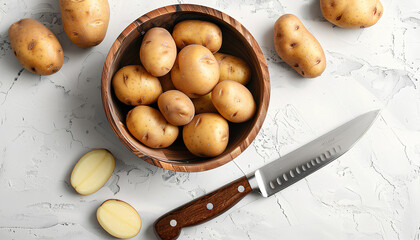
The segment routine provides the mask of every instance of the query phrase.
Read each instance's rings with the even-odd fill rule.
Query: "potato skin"
[[[163,93],[159,96],[158,101],[158,106],[160,111],[167,121],[171,124],[176,126],[180,126],[188,124],[193,118],[195,114],[194,106],[190,98],[180,91],[176,90],[170,90]]]
[[[64,29],[67,35],[74,44],[82,48],[86,48],[98,45],[102,42],[106,34],[109,22],[110,14],[110,10],[108,0],[85,0],[81,1],[67,0],[60,0],[60,7],[62,20]]]
[[[210,92],[218,82],[219,78],[219,66],[213,54],[206,48],[200,45],[194,45],[188,45],[181,50],[178,55],[173,68],[171,71],[171,78],[174,85],[177,89],[185,93],[189,98],[196,98]]]
[[[222,116],[230,122],[239,123],[247,121],[251,119],[255,113],[256,109],[256,104],[250,91],[246,87],[239,83],[234,81],[229,80],[225,80],[225,81],[218,83],[212,92],[212,101],[215,107]]]
[[[112,80],[112,85],[115,93],[118,99],[125,104],[134,106],[139,105],[147,105],[156,102],[159,96],[162,92],[162,88],[159,80],[155,77],[149,74],[142,66],[138,65],[130,65],[124,67],[117,72],[114,76]]]
[[[203,113],[195,116],[193,120],[188,124],[183,127],[183,140],[185,145],[189,151],[193,154],[197,156],[204,157],[213,157],[218,155],[222,153],[226,148],[228,143],[229,137],[229,127],[227,121],[223,117],[218,114],[214,113]]]
[[[152,148],[164,148],[170,146],[176,139],[179,133],[178,127],[172,125],[167,122],[161,113],[157,110],[151,107],[147,106],[138,106],[134,108],[127,114],[126,123],[127,128],[132,135],[138,140],[145,145]]]
[[[369,27],[377,23],[377,22],[381,17],[383,13],[383,6],[379,0],[321,0],[320,3],[322,13],[325,18],[330,22],[340,27],[345,28],[364,28]]]
[[[60,70],[63,64],[64,56],[62,47],[54,34],[46,27],[41,23],[33,19],[22,19],[10,26],[8,32],[10,43],[16,57],[25,69],[33,73],[41,75],[50,75]]]
[[[140,59],[144,67],[150,74],[154,76],[159,77],[163,76],[169,72],[172,68],[176,58],[177,52],[176,44],[171,35],[165,28],[156,27],[147,31],[143,39],[140,49]]]
[[[300,74],[304,77],[313,78],[321,75],[326,66],[326,61],[324,52],[320,44],[314,36],[307,30],[303,24],[295,15],[289,14],[285,14],[277,20],[274,26],[274,43],[276,51],[283,60]]]
[[[163,76],[158,78],[161,84],[163,92],[169,91],[170,90],[174,90],[176,89],[172,82],[171,75],[170,71],[169,73]]]
[[[222,33],[220,29],[216,24],[209,22],[197,20],[187,20],[179,23],[175,25],[172,35],[178,48],[182,49],[186,46],[192,44],[196,44],[201,45],[209,49],[213,53],[217,52],[220,48],[222,44]]]
[[[231,55],[220,53],[215,53],[214,55],[219,64],[220,68],[220,75],[219,82],[226,80],[232,80],[240,83],[245,86],[250,80],[251,78],[251,70],[249,66],[245,61],[240,58]]]
[[[196,98],[192,99],[193,105],[194,103],[195,112],[196,114],[205,113],[217,113],[217,109],[214,106],[212,102],[211,96],[211,92],[207,94],[199,97],[200,98]]]

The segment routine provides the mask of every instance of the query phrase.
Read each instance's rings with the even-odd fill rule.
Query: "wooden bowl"
[[[268,107],[270,92],[270,83],[267,65],[261,49],[249,31],[237,21],[226,14],[214,9],[198,5],[180,4],[164,7],[154,10],[138,18],[123,31],[113,44],[107,56],[102,73],[102,100],[107,118],[114,132],[124,144],[135,154],[151,164],[166,169],[175,171],[192,172],[204,171],[218,167],[232,160],[247,148],[257,135],[264,121]],[[219,52],[231,54],[243,58],[252,68],[252,79],[247,86],[253,95],[258,107],[257,111],[253,119],[241,124],[229,123],[230,131],[229,143],[225,151],[217,157],[211,158],[203,158],[197,157],[188,152],[182,141],[182,137],[178,138],[173,145],[165,149],[152,149],[142,144],[131,135],[125,125],[125,116],[132,107],[124,105],[117,99],[111,86],[112,77],[122,67],[132,64],[140,64],[139,55],[140,45],[145,32],[154,27],[164,27],[171,33],[174,27],[178,22],[189,19],[195,19],[213,22],[221,28],[223,37],[223,44]]]

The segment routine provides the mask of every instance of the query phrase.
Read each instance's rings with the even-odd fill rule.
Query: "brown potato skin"
[[[240,83],[245,86],[250,80],[251,78],[251,70],[249,66],[245,61],[240,58],[231,55],[220,53],[215,53],[214,55],[219,64],[220,68],[220,75],[219,82],[226,80],[232,80]]]
[[[115,93],[118,99],[125,104],[134,106],[141,105],[146,105],[151,104],[156,102],[159,96],[162,92],[162,88],[159,80],[155,77],[149,74],[142,66],[138,65],[130,65],[124,67],[117,72],[114,76],[112,80],[112,85]]]
[[[63,49],[55,35],[46,27],[41,23],[33,19],[22,19],[10,26],[8,32],[10,43],[16,57],[25,69],[33,73],[41,75],[50,75],[55,73],[61,69],[64,60]]]
[[[163,76],[158,78],[161,84],[163,92],[169,91],[170,90],[174,90],[176,89],[172,82],[171,75],[170,71],[169,73]]]
[[[231,122],[238,123],[247,121],[251,119],[255,113],[256,109],[256,104],[250,91],[246,87],[239,83],[234,81],[229,80],[225,80],[225,81],[218,83],[213,90],[211,95],[213,104],[220,114],[226,119]]]
[[[74,44],[82,48],[86,48],[98,45],[102,42],[106,34],[109,22],[110,14],[110,10],[108,0],[85,0],[81,1],[67,0],[60,0],[60,10],[64,29],[67,35]]]
[[[383,6],[379,0],[320,0],[320,4],[322,13],[325,18],[330,22],[340,27],[345,28],[364,28],[369,27],[377,23],[383,14]]]
[[[222,44],[222,33],[220,29],[216,24],[209,22],[197,20],[187,20],[179,23],[175,26],[172,35],[178,48],[182,49],[186,46],[192,44],[196,44],[201,45],[209,49],[213,53],[217,52],[220,48]]]
[[[213,54],[206,48],[200,45],[193,44],[185,47],[179,52],[173,68],[171,71],[171,78],[175,88],[181,91],[191,98],[196,98],[210,92],[218,82],[220,72],[219,66]]]
[[[218,114],[214,113],[203,113],[195,116],[193,120],[188,124],[183,127],[183,140],[185,145],[190,152],[195,155],[201,157],[214,157],[222,153],[226,148],[228,143],[229,137],[229,126],[227,122],[223,117]]]
[[[147,106],[138,106],[134,108],[127,114],[126,123],[127,128],[132,135],[138,140],[145,145],[152,148],[164,148],[170,146],[176,139],[179,133],[178,127],[174,126],[167,122],[161,113],[157,110],[151,107]]]
[[[171,35],[166,29],[158,27],[154,27],[147,31],[142,41],[140,49],[140,59],[144,67],[150,74],[154,76],[159,77],[163,76],[169,72],[172,68],[176,58],[177,52],[176,44]]]
[[[320,44],[314,36],[307,30],[303,24],[295,15],[289,14],[285,14],[277,20],[274,26],[274,43],[277,54],[289,65],[304,77],[309,78],[320,76],[325,69],[326,65],[326,60],[324,52]]]
[[[194,103],[195,112],[196,114],[205,113],[217,113],[217,109],[214,106],[212,102],[211,96],[211,92],[207,94],[199,97],[200,98],[196,98],[192,99],[193,105]]]
[[[167,121],[171,124],[176,126],[180,126],[188,124],[193,118],[195,114],[194,106],[190,98],[180,91],[176,90],[170,90],[161,94],[158,99],[158,106],[160,111]]]

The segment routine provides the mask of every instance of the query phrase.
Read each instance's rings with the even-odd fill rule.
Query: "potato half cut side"
[[[113,236],[119,238],[131,238],[137,235],[141,228],[141,221],[140,217],[138,213],[132,206],[125,202],[120,200],[114,199],[104,201],[101,206],[97,210],[97,219],[99,223],[103,228],[106,231]]]
[[[114,170],[115,166],[115,161],[113,156],[108,150],[104,149],[96,149],[87,153],[78,161],[73,170],[71,176],[70,182],[74,189],[80,194],[84,195],[88,195],[93,193],[99,190],[108,180],[111,176]]]

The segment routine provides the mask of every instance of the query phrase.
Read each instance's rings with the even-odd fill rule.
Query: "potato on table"
[[[10,42],[15,55],[25,69],[33,73],[41,75],[50,75],[60,70],[63,64],[64,57],[62,48],[56,36],[46,27],[41,23],[33,19],[23,19],[11,25],[8,31]]]
[[[217,113],[217,109],[214,106],[211,99],[211,92],[207,94],[199,97],[200,98],[196,98],[192,99],[192,101],[194,105],[195,111],[196,114],[203,113]]]
[[[324,52],[321,46],[315,37],[307,30],[303,24],[295,15],[289,14],[285,14],[277,20],[274,26],[274,44],[278,55],[289,65],[304,77],[313,78],[322,74],[326,66],[326,61]]]
[[[226,148],[228,143],[229,137],[229,127],[227,121],[223,117],[218,114],[214,113],[203,113],[195,116],[193,120],[188,124],[183,127],[183,140],[185,145],[189,151],[195,155],[202,157],[213,157],[218,155],[222,153]]]
[[[93,193],[99,190],[108,180],[111,176],[114,170],[115,166],[115,161],[113,156],[108,150],[104,149],[95,149],[85,154],[77,163],[72,171],[70,180],[71,184],[76,191],[80,194],[84,195],[88,195]]]
[[[164,148],[170,146],[176,139],[179,133],[178,127],[174,126],[167,122],[161,113],[157,110],[151,107],[147,106],[138,106],[133,109],[127,114],[126,123],[127,128],[132,135],[138,140],[145,145],[152,148]]]
[[[154,76],[159,77],[163,76],[169,72],[172,68],[176,58],[177,53],[177,49],[174,40],[171,35],[165,28],[156,27],[147,31],[142,41],[140,49],[140,57],[142,64],[147,71]]]
[[[210,22],[198,20],[185,20],[175,25],[172,35],[175,41],[178,48],[181,49],[188,45],[192,44],[196,44],[201,45],[209,49],[213,53],[218,51],[222,45],[222,33],[219,27],[215,24]]]
[[[176,88],[184,93],[191,98],[195,98],[209,93],[217,83],[219,79],[219,66],[213,54],[206,47],[194,44],[185,47],[179,52],[173,68],[171,71],[171,78],[173,83]]]
[[[232,80],[245,85],[250,81],[251,77],[251,70],[249,66],[245,61],[240,58],[231,55],[220,53],[215,53],[214,55],[219,64],[220,68],[220,75],[219,82],[226,80]]]
[[[108,0],[66,0],[60,0],[60,7],[62,20],[64,29],[67,35],[74,44],[82,48],[86,48],[98,45],[102,42],[106,34],[110,16],[110,10]]]
[[[321,0],[320,4],[323,15],[328,21],[340,27],[345,28],[365,28],[374,25],[381,17],[383,13],[383,6],[379,0]]]
[[[170,90],[163,93],[159,96],[158,101],[158,106],[160,111],[167,121],[171,124],[176,126],[180,126],[188,124],[193,118],[195,114],[194,106],[190,98],[180,91],[176,90]]]
[[[132,206],[125,202],[117,199],[109,199],[102,203],[100,207],[97,209],[96,216],[99,223],[106,232],[115,237],[124,239],[131,238],[137,235],[140,231],[142,224],[140,217],[137,211]]]
[[[140,105],[147,105],[156,102],[159,96],[162,92],[162,88],[159,80],[155,77],[148,73],[142,66],[138,65],[130,65],[124,67],[117,72],[114,76],[112,80],[112,85],[115,93],[118,99],[122,102],[126,104],[135,106]]]
[[[234,81],[229,80],[225,80],[225,81],[218,83],[212,92],[212,101],[215,107],[222,116],[230,122],[239,123],[247,121],[251,119],[255,113],[256,109],[256,104],[250,91],[246,87],[239,83]]]

